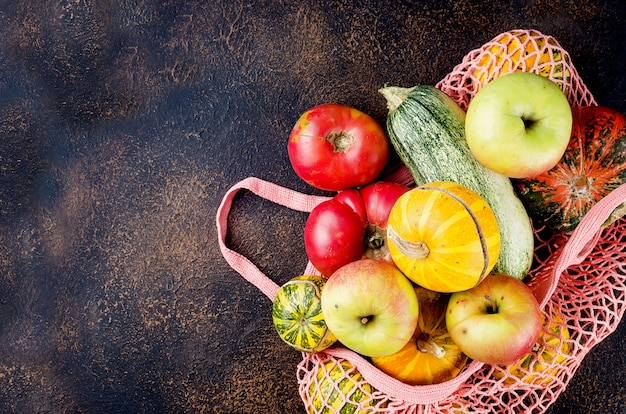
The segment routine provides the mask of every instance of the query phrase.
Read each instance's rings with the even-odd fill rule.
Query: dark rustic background
[[[256,176],[303,192],[316,193],[293,174],[286,153],[286,139],[299,114],[314,105],[333,101],[357,107],[383,122],[387,108],[376,90],[383,85],[435,84],[468,52],[506,30],[531,27],[556,37],[572,56],[574,64],[599,103],[626,113],[626,3],[618,1],[354,1],[344,1],[0,0],[0,338],[0,413],[293,413],[302,411],[294,371],[300,355],[282,343],[272,328],[269,300],[227,266],[218,249],[214,220],[217,206],[227,188],[245,177]],[[228,244],[248,256],[279,284],[303,270],[306,262],[301,236],[306,215],[281,208],[245,193],[236,199]],[[626,327],[623,321],[617,331],[592,351],[550,413],[614,413],[626,410],[624,386]]]

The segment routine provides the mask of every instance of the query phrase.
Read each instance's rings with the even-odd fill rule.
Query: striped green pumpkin
[[[306,352],[318,352],[330,346],[338,340],[328,329],[321,308],[321,293],[326,281],[323,277],[312,275],[302,275],[295,277],[283,285],[279,290],[273,302],[272,311],[272,316],[275,327],[280,337],[288,344],[298,350]]]
[[[367,412],[367,407],[373,407],[375,402],[372,398],[373,388],[348,360],[337,360],[331,359],[317,366],[314,377],[309,386],[307,392],[310,404],[309,413],[326,413],[354,414]]]

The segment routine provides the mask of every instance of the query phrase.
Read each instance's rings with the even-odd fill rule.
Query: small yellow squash
[[[500,245],[500,232],[493,212],[485,200],[475,192],[457,183],[443,181],[424,184],[414,188],[400,197],[393,206],[388,221],[387,237],[391,256],[396,265],[407,277],[420,286],[433,291],[450,293],[469,289],[478,284],[493,268],[499,255]]]

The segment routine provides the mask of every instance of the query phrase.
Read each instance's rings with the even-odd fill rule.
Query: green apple
[[[537,300],[528,286],[521,281],[511,276],[493,273],[489,275],[478,285],[466,291],[453,293],[449,300],[446,315],[446,326],[451,337],[461,351],[471,358],[487,364],[507,365],[515,362],[529,353],[541,334],[543,317]]]
[[[479,90],[470,102],[466,113],[465,130],[467,143],[475,158],[487,168],[512,178],[531,178],[549,170],[556,165],[563,155],[569,142],[572,128],[572,111],[566,96],[556,84],[547,78],[531,72],[515,72],[498,77]]]
[[[327,281],[321,296],[321,306],[328,328],[343,345],[360,354],[373,357],[386,356],[399,351],[410,339],[417,325],[419,310],[417,296],[411,282],[394,265],[384,261],[369,259],[362,259],[343,266],[334,272]]]

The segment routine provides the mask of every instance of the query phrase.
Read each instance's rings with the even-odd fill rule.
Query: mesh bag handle
[[[296,211],[309,212],[318,204],[328,199],[330,197],[307,195],[255,177],[249,177],[232,186],[226,193],[218,208],[216,216],[216,223],[218,234],[218,244],[224,258],[234,270],[264,293],[270,300],[274,299],[280,287],[247,258],[226,246],[226,237],[228,226],[228,216],[237,193],[242,190],[248,190],[263,198]],[[309,263],[306,271],[314,271]]]

